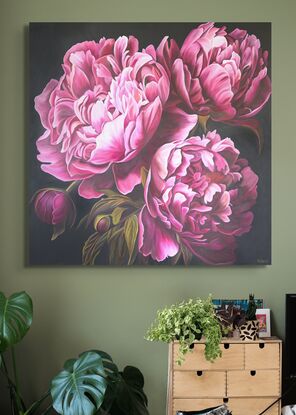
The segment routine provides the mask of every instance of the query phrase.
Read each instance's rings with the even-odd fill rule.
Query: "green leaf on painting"
[[[58,224],[53,226],[53,233],[51,237],[52,242],[53,241],[58,238],[58,237],[64,233],[66,227],[66,223],[64,222]]]
[[[0,352],[4,352],[7,348],[16,344],[26,335],[32,323],[33,313],[33,307],[31,298],[27,293],[23,292],[16,293],[7,298],[5,296],[1,291],[0,293]]]
[[[141,182],[143,187],[144,187],[147,179],[148,174],[148,170],[144,167],[142,167],[141,170]]]
[[[100,189],[99,192],[100,192],[107,196],[107,198],[117,197],[119,196],[126,197],[128,200],[128,197],[121,194],[110,189]]]
[[[89,225],[98,215],[102,214],[107,215],[111,215],[114,210],[118,207],[123,207],[127,209],[128,208],[133,210],[137,209],[137,204],[129,198],[125,196],[117,194],[118,195],[102,199],[95,203],[92,208],[90,212],[87,216],[87,225]]]
[[[108,233],[109,260],[109,263],[113,265],[126,265],[128,258],[128,250],[125,241],[123,233],[124,231],[123,227],[118,226],[114,226]]]
[[[135,259],[136,254],[137,252],[137,248],[136,244],[138,233],[138,219],[137,215],[130,215],[126,220],[124,224],[124,235],[126,243],[128,248],[129,256],[128,265],[132,264]]]
[[[126,210],[127,209],[122,207],[118,207],[114,209],[111,215],[114,226],[115,225],[119,224],[120,221],[122,217],[122,215]]]
[[[95,232],[87,239],[83,247],[82,254],[82,261],[84,265],[94,265],[96,257],[98,256],[106,240],[106,234],[102,235],[96,232]]]
[[[53,401],[53,407],[59,414],[94,415],[103,403],[105,393],[107,386],[106,375],[103,362],[101,356],[95,352],[85,352],[80,355],[78,359],[71,359],[65,362],[64,369],[52,380],[51,389],[51,393]]]
[[[180,249],[174,257],[171,257],[170,261],[171,265],[177,265],[178,262],[182,254],[182,252]]]
[[[183,245],[182,243],[181,248],[183,259],[185,265],[189,265],[192,259],[192,254],[185,245]]]

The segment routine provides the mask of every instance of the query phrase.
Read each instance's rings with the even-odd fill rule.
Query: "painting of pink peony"
[[[196,23],[30,23],[30,109],[28,159],[29,182],[28,189],[28,265],[141,265],[190,266],[269,265],[271,261],[271,26],[267,23],[202,22]]]

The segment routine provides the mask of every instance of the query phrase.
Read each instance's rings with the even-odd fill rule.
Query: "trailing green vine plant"
[[[205,356],[207,360],[212,361],[221,356],[221,351],[219,345],[222,337],[220,325],[216,317],[211,296],[204,300],[199,298],[195,299],[190,299],[163,309],[158,311],[156,320],[146,334],[146,339],[152,341],[160,341],[169,343],[175,340],[179,340],[179,354],[176,362],[181,365],[187,352],[190,351],[190,347],[195,340],[200,340],[203,336],[205,340]]]

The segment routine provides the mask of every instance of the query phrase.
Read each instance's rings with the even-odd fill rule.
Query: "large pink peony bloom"
[[[250,35],[244,30],[235,29],[228,35],[224,27],[220,28],[214,27],[214,23],[206,23],[199,26],[188,35],[178,53],[174,41],[169,48],[166,39],[159,45],[158,52],[160,56],[159,61],[164,61],[167,69],[171,71],[176,94],[180,97],[188,111],[208,116],[217,121],[225,121],[253,126],[249,119],[257,114],[269,99],[271,92],[271,83],[267,71],[267,65],[268,51],[262,51],[259,39],[254,35]]]
[[[138,52],[138,42],[136,38],[123,36],[116,40],[102,38],[98,43],[93,41],[76,44],[65,54],[63,68],[64,73],[59,80],[51,80],[40,95],[35,98],[35,106],[45,130],[44,134],[37,140],[38,158],[42,163],[42,170],[63,181],[81,181],[78,191],[83,198],[99,198],[101,189],[111,188],[115,184],[120,192],[126,194],[132,191],[135,185],[141,183],[141,167],[149,168],[149,144],[155,148],[163,143],[188,134],[196,122],[196,116],[189,115],[177,108],[169,108],[164,115],[164,106],[168,98],[170,88],[168,75],[162,65],[156,61],[154,48],[148,48],[142,52]]]
[[[145,198],[146,204],[139,215],[139,250],[145,256],[150,256],[160,262],[166,258],[176,255],[182,244],[204,263],[213,265],[230,264],[235,261],[236,237],[250,231],[253,219],[253,214],[250,210],[256,202],[258,177],[248,165],[247,161],[239,158],[239,152],[230,138],[222,139],[214,130],[202,138],[198,137],[192,137],[180,143],[169,143],[164,145],[158,150],[153,159],[145,187]]]

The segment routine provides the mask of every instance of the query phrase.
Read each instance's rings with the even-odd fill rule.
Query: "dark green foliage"
[[[122,372],[120,372],[120,377],[115,395],[115,398],[109,411],[107,415],[149,415],[147,407],[148,403],[147,398],[143,390],[144,384],[144,378],[140,370],[132,366],[126,366]]]
[[[5,297],[4,293],[0,292],[0,351],[2,354],[5,350],[21,341],[26,334],[30,327],[32,322],[33,310],[32,301],[30,297],[24,292],[15,293],[8,298]]]
[[[6,379],[10,396],[12,414],[25,415],[48,415],[53,409],[62,415],[149,415],[147,408],[147,398],[143,390],[144,378],[140,370],[129,365],[120,373],[108,354],[102,351],[94,350],[84,352],[76,359],[70,359],[65,362],[63,370],[53,379],[49,390],[38,400],[27,408],[21,396],[18,384],[17,368],[14,350],[13,346],[23,338],[31,326],[33,311],[32,300],[25,292],[17,293],[8,298],[0,291],[0,367]],[[13,362],[13,378],[6,364],[5,354],[10,348]],[[130,254],[133,247],[131,243]],[[133,234],[133,229],[128,231]],[[42,409],[47,402],[47,407]]]
[[[249,294],[249,300],[248,307],[246,313],[246,320],[256,320],[256,313],[257,307],[254,298],[254,294]]]

